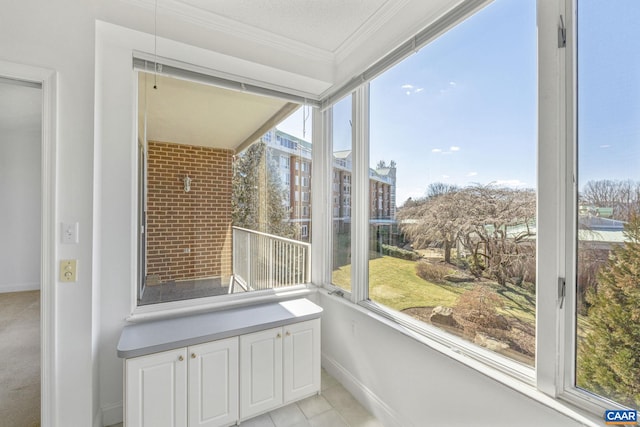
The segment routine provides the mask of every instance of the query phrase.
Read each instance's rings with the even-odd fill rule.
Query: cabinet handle
[[[276,338],[281,338],[281,333],[278,333]]]
[[[192,353],[191,356],[191,358],[195,359],[196,358],[196,354],[194,353]]]
[[[286,333],[286,336],[290,336],[291,334],[288,330]]]
[[[182,355],[180,355],[178,359],[179,361],[183,361],[184,359]]]

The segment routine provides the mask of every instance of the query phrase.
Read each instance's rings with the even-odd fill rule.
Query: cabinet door
[[[238,419],[238,336],[226,339],[189,347],[189,427],[212,427],[227,426],[235,423]]]
[[[284,326],[284,364],[284,402],[290,402],[317,393],[320,389],[321,364],[320,357],[320,319],[312,320]]]
[[[187,427],[187,372],[186,349],[183,348],[125,360],[126,386],[125,392],[126,400],[125,426],[130,427]]]
[[[245,419],[251,416],[264,412],[281,405],[283,401],[282,376],[282,328],[276,328],[240,336],[240,418]]]

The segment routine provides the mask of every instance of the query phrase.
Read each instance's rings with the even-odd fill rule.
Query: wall
[[[147,226],[147,276],[157,276],[160,282],[187,279],[217,277],[229,277],[231,273],[231,205],[232,151],[226,150],[150,141],[148,145]],[[192,179],[189,193],[185,191],[183,179],[187,175]]]
[[[55,317],[53,343],[55,357],[54,361],[53,426],[89,426],[93,424],[98,397],[93,391],[97,362],[94,336],[92,262],[93,145],[94,37],[93,2],[84,0],[26,0],[17,2],[3,2],[0,20],[0,60],[36,66],[57,71],[57,126],[55,216],[51,221],[56,230],[55,259],[78,259],[78,280],[74,283],[54,283],[53,296]],[[80,243],[75,245],[63,245],[59,243],[59,224],[63,221],[80,223]]]
[[[359,310],[338,297],[321,292],[318,301],[324,310],[322,316],[322,344],[323,366],[340,381],[387,426],[407,427],[444,426],[518,426],[577,427],[581,424],[513,390],[377,320],[374,315],[363,310]]]
[[[41,187],[40,156],[41,133],[40,126],[35,126],[0,129],[0,198],[2,205],[0,212],[0,233],[4,242],[0,247],[0,292],[10,292],[40,289],[40,191]],[[36,92],[36,96],[40,96],[40,89],[22,88],[22,92]],[[41,102],[34,105],[39,115]]]

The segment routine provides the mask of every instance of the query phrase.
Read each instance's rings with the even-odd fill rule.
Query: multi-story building
[[[299,239],[309,240],[311,228],[311,193],[312,143],[273,128],[261,138],[267,145],[271,162],[275,165],[285,190],[284,203],[290,211],[289,220],[299,224]],[[370,219],[375,223],[383,222],[387,223],[394,222],[396,210],[396,165],[392,160],[388,166],[384,164],[369,171],[370,185]],[[333,167],[332,197],[334,224],[336,228],[342,230],[345,224],[349,224],[351,217],[351,189],[352,175],[351,150],[334,152]]]

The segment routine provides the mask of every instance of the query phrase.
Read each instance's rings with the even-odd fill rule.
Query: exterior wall
[[[161,282],[210,277],[228,277],[231,273],[231,207],[232,151],[159,142],[148,142],[147,224],[147,277],[157,276]],[[192,179],[190,192],[185,192],[183,179],[187,174]]]

